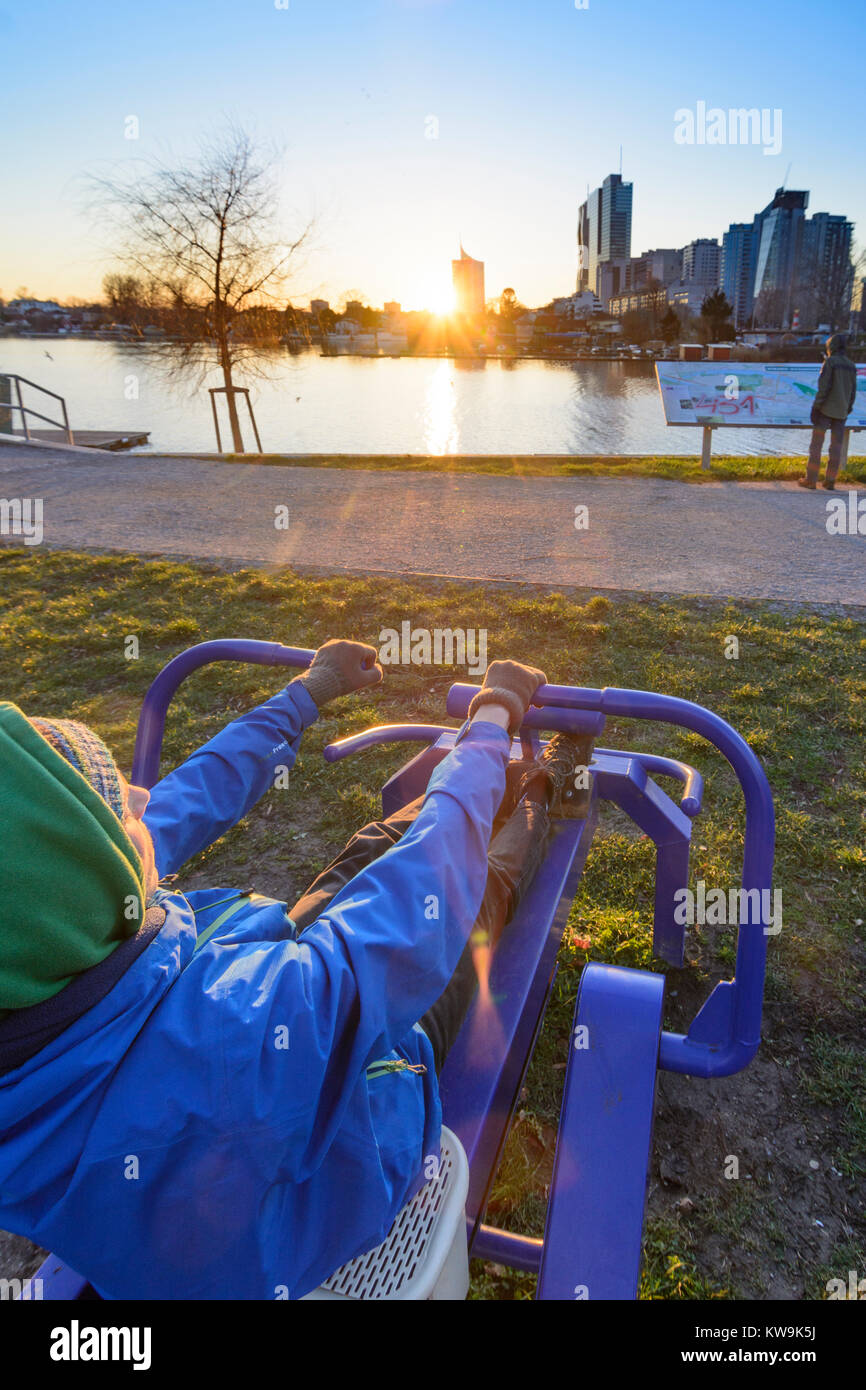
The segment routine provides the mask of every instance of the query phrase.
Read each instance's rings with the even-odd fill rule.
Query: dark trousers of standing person
[[[506,768],[506,790],[494,820],[488,852],[488,876],[481,907],[468,940],[448,986],[436,1002],[419,1021],[432,1043],[437,1075],[441,1073],[443,1063],[460,1030],[478,983],[474,957],[480,943],[494,946],[533,877],[543,855],[550,825],[547,807],[539,801],[518,798],[520,781],[531,765],[516,759]],[[385,820],[370,823],[354,834],[340,854],[316,878],[291,910],[290,916],[300,934],[324,912],[333,897],[365,866],[395,846],[413,823],[424,801],[422,795]]]
[[[838,474],[847,421],[832,418],[825,415],[817,408],[812,415],[813,426],[807,468],[807,479],[811,482],[817,482],[821,466],[821,459],[826,431],[830,428],[831,436],[825,479],[828,482],[834,482]]]

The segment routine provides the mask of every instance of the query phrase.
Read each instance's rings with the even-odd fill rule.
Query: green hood
[[[104,960],[122,940],[136,933],[144,919],[145,888],[142,861],[116,815],[82,775],[56,751],[13,703],[0,702],[0,1013],[36,1005],[60,992],[74,976]]]

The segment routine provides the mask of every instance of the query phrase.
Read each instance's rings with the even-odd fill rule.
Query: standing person
[[[798,481],[798,487],[815,490],[820,471],[822,450],[826,431],[830,429],[831,437],[825,478],[822,485],[826,490],[834,490],[840,463],[846,420],[854,406],[857,387],[857,371],[855,363],[846,356],[847,340],[845,334],[834,334],[826,341],[826,355],[819,375],[817,392],[810,415],[813,427],[806,476]]]

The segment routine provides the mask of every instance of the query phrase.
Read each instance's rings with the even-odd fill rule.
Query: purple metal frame
[[[181,653],[166,665],[153,681],[144,698],[137,728],[132,771],[132,783],[150,789],[158,779],[160,757],[167,709],[179,685],[194,671],[207,664],[220,661],[229,661],[251,664],[307,668],[315,655],[315,650],[288,647],[277,643],[248,639],[221,639],[198,644]]]
[[[635,1299],[639,1284],[647,1175],[650,1162],[658,1059],[665,981],[663,975],[590,962],[582,973],[574,1019],[573,1043],[569,1051],[537,1290],[538,1300]]]
[[[654,946],[658,955],[681,964],[685,929],[673,921],[673,892],[687,884],[691,820],[700,810],[703,787],[700,773],[675,759],[597,748],[591,762],[592,792],[586,818],[557,820],[543,863],[492,960],[490,975],[444,1067],[440,1085],[445,1119],[464,1144],[471,1167],[467,1219],[471,1254],[539,1273],[539,1298],[603,1297],[634,1298],[640,1257],[640,1237],[656,1074],[658,1067],[704,1077],[728,1075],[747,1065],[759,1043],[766,942],[761,924],[739,923],[736,979],[717,985],[684,1036],[661,1030],[662,976],[592,964],[582,972],[574,1023],[589,1029],[594,1041],[584,1056],[570,1049],[545,1241],[496,1230],[483,1222],[487,1199],[554,980],[558,949],[595,828],[600,799],[610,799],[629,813],[657,846]],[[512,755],[538,745],[538,731],[556,729],[599,736],[607,715],[673,723],[700,733],[725,755],[738,777],[745,797],[746,819],[742,888],[771,888],[774,821],[771,791],[757,757],[730,725],[698,704],[647,692],[548,685],[540,687]],[[315,652],[274,643],[228,639],[200,644],[179,655],[156,677],[144,699],[137,734],[132,780],[149,787],[157,780],[167,706],[178,686],[191,672],[214,660],[305,668]],[[327,745],[324,756],[329,763],[370,747],[415,740],[429,745],[385,784],[382,794],[385,815],[423,792],[433,768],[452,748],[457,731],[443,726],[399,724],[374,728]],[[40,1269],[47,1297],[88,1297],[86,1280],[71,1294],[73,1275],[52,1256]],[[455,684],[447,695],[447,713],[465,719],[476,686]],[[651,780],[650,772],[674,778],[684,786],[679,807]]]

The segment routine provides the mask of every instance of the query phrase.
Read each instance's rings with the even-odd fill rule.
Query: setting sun
[[[440,316],[446,316],[455,312],[455,299],[453,286],[447,275],[432,274],[418,284],[409,301],[414,308],[426,310]]]

